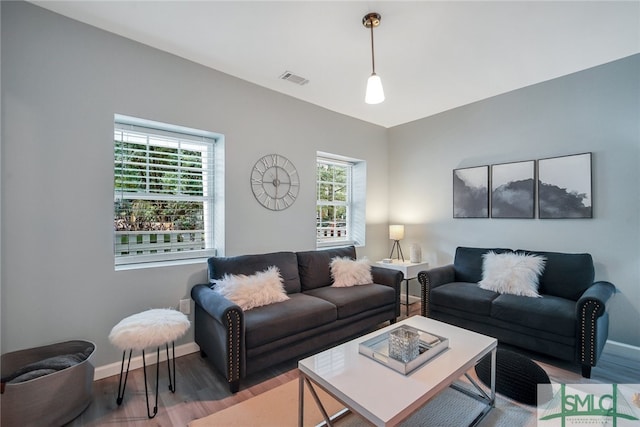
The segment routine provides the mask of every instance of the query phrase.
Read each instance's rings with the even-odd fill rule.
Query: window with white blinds
[[[317,247],[340,246],[351,244],[359,245],[364,244],[364,232],[365,228],[364,211],[366,192],[366,162],[326,153],[318,153],[317,157],[316,208],[316,233]]]
[[[114,124],[114,253],[116,265],[206,257],[213,254],[214,152],[216,134],[117,115]]]

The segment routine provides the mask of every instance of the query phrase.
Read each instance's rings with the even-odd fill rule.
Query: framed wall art
[[[533,161],[526,161],[492,165],[491,168],[491,218],[534,218],[535,214],[534,206],[535,196],[535,162]]]
[[[592,153],[579,154],[538,160],[538,195],[539,219],[571,218],[593,218],[592,201]]]
[[[481,166],[477,167],[455,169],[453,172],[453,218],[488,218],[489,214],[489,195],[488,191],[489,181],[489,166]]]

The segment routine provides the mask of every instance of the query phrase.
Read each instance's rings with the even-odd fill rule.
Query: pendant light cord
[[[371,46],[372,66],[372,74],[375,74],[375,66],[374,47],[374,39],[373,32],[374,26],[372,20],[370,19],[371,38]]]

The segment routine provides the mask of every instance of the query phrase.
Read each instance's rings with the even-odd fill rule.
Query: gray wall
[[[451,262],[457,246],[502,247],[555,251],[588,252],[594,256],[597,279],[612,281],[621,292],[614,297],[611,308],[610,339],[640,347],[640,261],[640,54],[612,63],[492,98],[394,128],[389,130],[390,158],[390,222],[407,223],[407,241],[419,242],[429,257],[441,265]],[[452,219],[452,169],[543,158],[593,151],[593,196],[594,218],[577,220]]]
[[[226,138],[226,255],[282,250],[307,250],[315,248],[315,154],[319,150],[367,160],[367,247],[359,248],[357,253],[377,260],[385,255],[389,243],[385,230],[388,204],[387,130],[325,110],[83,24],[23,2],[2,2],[2,320],[2,348],[4,352],[70,339],[87,339],[97,343],[96,366],[119,361],[120,353],[106,339],[111,328],[123,317],[150,308],[176,306],[180,298],[187,298],[193,284],[205,282],[205,263],[127,271],[113,271],[113,113],[117,113],[221,133]],[[249,187],[251,166],[263,155],[275,152],[287,156],[297,167],[301,175],[301,192],[295,204],[285,211],[272,212],[258,205]],[[193,341],[193,330],[179,344]]]

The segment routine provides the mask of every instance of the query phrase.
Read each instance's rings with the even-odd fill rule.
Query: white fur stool
[[[131,357],[133,350],[141,350],[142,354],[145,385],[145,393],[147,405],[148,418],[152,418],[157,414],[159,363],[159,357],[160,347],[164,345],[166,349],[169,378],[169,389],[175,394],[175,340],[183,336],[190,326],[190,322],[184,314],[178,311],[170,309],[151,309],[125,318],[112,328],[109,337],[111,343],[123,350],[122,362],[119,383],[118,394],[116,402],[119,406],[123,401],[129,369]],[[145,348],[157,347],[155,406],[152,414],[149,407],[149,400],[147,386]],[[130,351],[123,385],[122,379],[124,370],[125,357],[127,348]],[[169,353],[169,341],[172,345],[173,373],[172,377]]]

